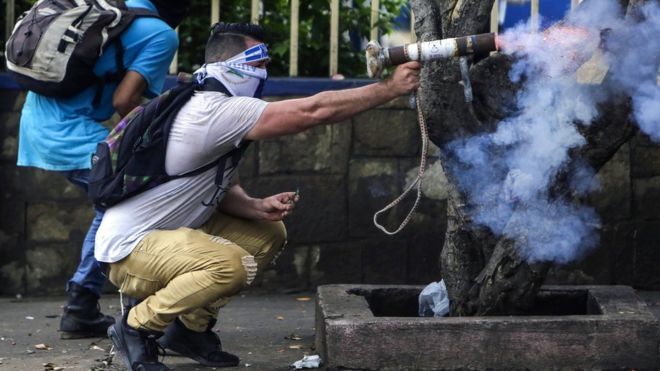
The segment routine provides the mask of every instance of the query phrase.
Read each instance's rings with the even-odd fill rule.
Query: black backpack
[[[158,17],[158,15],[145,9],[127,7],[123,0],[107,0],[103,1],[87,0],[46,0],[37,2],[19,18],[6,44],[6,61],[9,74],[21,87],[45,96],[62,98],[71,96],[94,84],[98,85],[95,103],[100,99],[100,95],[104,82],[121,81],[126,71],[123,62],[123,50],[119,36],[132,22],[135,18],[143,16]],[[96,62],[106,46],[111,43],[117,44],[117,72],[100,77],[96,76],[93,71]]]
[[[199,174],[217,166],[215,181],[216,191],[209,201],[203,202],[204,206],[211,206],[220,192],[227,190],[221,188],[228,162],[235,169],[250,141],[244,142],[238,147],[213,162],[182,175],[170,176],[165,172],[165,158],[170,130],[177,113],[197,90],[216,91],[232,96],[221,83],[214,79],[206,79],[203,85],[194,82],[182,83],[143,105],[136,108],[119,122],[104,141],[100,142],[92,159],[92,167],[89,180],[88,192],[96,207],[106,208],[116,204],[123,200],[150,189],[173,179]]]

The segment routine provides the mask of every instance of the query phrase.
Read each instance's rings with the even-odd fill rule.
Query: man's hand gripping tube
[[[484,54],[498,50],[497,37],[495,33],[482,34],[407,44],[400,46],[387,48],[383,48],[375,41],[370,41],[367,46],[366,50],[367,68],[369,77],[380,77],[384,68],[389,66],[398,65],[410,61],[416,61],[425,62],[442,59],[465,56],[475,54]]]

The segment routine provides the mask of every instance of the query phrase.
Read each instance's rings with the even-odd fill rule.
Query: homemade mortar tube
[[[410,61],[419,61],[423,63],[446,58],[466,56],[474,54],[484,54],[498,50],[497,35],[493,33],[482,34],[407,44],[400,46],[387,48],[383,48],[375,41],[369,42],[366,49],[367,68],[369,77],[379,77],[385,67],[397,65]]]

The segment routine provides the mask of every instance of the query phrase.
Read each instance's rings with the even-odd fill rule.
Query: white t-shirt
[[[209,203],[216,190],[215,180],[217,168],[213,167],[203,173],[171,180],[163,184],[125,200],[107,210],[96,235],[95,256],[98,261],[111,263],[116,262],[129,255],[144,235],[153,230],[170,230],[182,227],[198,228],[210,218],[224,193],[221,191],[211,206],[204,206],[202,202]],[[219,92],[196,92],[189,102],[185,104],[177,115],[171,129],[166,156],[166,172],[172,176],[186,173],[210,163],[239,145],[244,137],[252,128],[268,103],[258,99],[246,97],[229,97]],[[227,188],[236,171],[228,160],[223,187]]]

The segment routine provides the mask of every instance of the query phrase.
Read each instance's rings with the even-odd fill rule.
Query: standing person
[[[52,98],[29,92],[21,113],[18,156],[17,165],[35,167],[60,173],[72,183],[86,191],[92,154],[96,148],[96,144],[107,136],[108,131],[101,123],[110,118],[115,111],[123,117],[141,103],[142,96],[153,97],[160,94],[171,61],[178,47],[178,38],[174,29],[182,20],[188,11],[189,1],[165,0],[127,0],[128,8],[142,8],[158,14],[160,18],[152,17],[137,17],[120,36],[125,74],[118,82],[104,83],[100,92],[96,84],[69,98]],[[114,318],[101,313],[98,301],[106,277],[94,256],[94,244],[96,232],[105,211],[97,209],[82,246],[81,259],[76,271],[65,286],[69,297],[60,322],[61,338],[72,338],[105,336],[108,327],[114,323]],[[105,49],[95,65],[94,72],[98,77],[107,76],[118,71],[117,61],[118,45],[113,43]]]
[[[238,164],[234,163],[221,174],[222,183],[216,187],[216,167],[188,176],[178,177],[122,201],[108,209],[97,234],[95,255],[98,260],[109,264],[109,278],[124,294],[142,301],[124,314],[121,321],[109,328],[108,334],[127,367],[133,369],[168,370],[157,358],[157,343],[210,367],[237,366],[239,357],[222,350],[220,339],[212,330],[216,322],[218,308],[231,297],[250,285],[253,280],[285,245],[286,232],[282,219],[292,212],[298,197],[294,192],[285,192],[261,199],[250,197],[238,184],[234,176]],[[269,59],[261,27],[254,25],[221,23],[215,26],[207,43],[205,65],[194,74],[199,84],[224,85],[226,92],[200,90],[178,111],[172,124],[165,154],[165,170],[170,176],[182,175],[203,167],[247,142],[295,134],[318,125],[339,123],[357,114],[418,89],[421,64],[410,62],[397,67],[390,79],[354,89],[323,92],[310,97],[269,103],[257,98],[267,74],[266,65]]]

